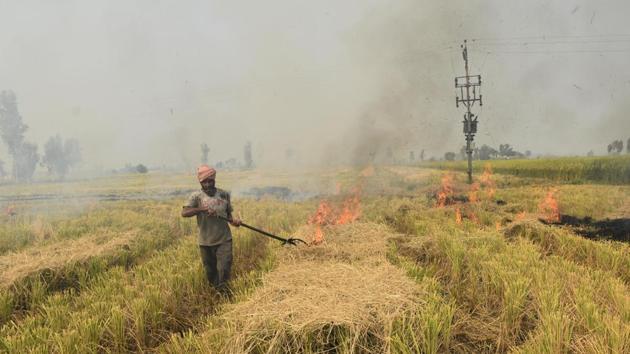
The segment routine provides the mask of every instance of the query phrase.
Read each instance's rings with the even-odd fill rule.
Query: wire
[[[577,39],[584,38],[612,38],[625,37],[630,38],[630,34],[609,34],[605,35],[579,35],[557,36],[544,36],[546,35],[538,36],[529,36],[511,37],[477,38],[471,39],[471,41],[479,42],[482,41],[505,41],[516,40],[539,39],[545,40],[548,39],[569,39],[573,38]]]
[[[548,51],[534,50],[530,51],[524,50],[495,50],[487,51],[487,53],[494,54],[559,54],[582,53],[594,53],[598,54],[605,53],[626,53],[630,52],[630,48],[626,49],[590,49],[578,50],[580,49],[572,50],[546,50]]]

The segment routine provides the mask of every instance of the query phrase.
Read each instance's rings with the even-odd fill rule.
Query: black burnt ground
[[[550,222],[543,220],[539,220],[542,222],[549,225],[562,225],[570,227],[573,232],[589,239],[602,240],[611,240],[623,242],[630,242],[630,218],[607,219],[601,220],[594,220],[590,217],[581,218],[569,215],[560,215],[560,222]]]

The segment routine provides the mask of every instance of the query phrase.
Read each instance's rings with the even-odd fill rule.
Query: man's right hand
[[[181,215],[184,217],[191,217],[199,214],[206,213],[210,216],[216,216],[216,211],[207,207],[200,207],[198,208],[184,208]]]
[[[208,208],[205,209],[205,210],[208,214],[210,216],[216,216],[217,214],[216,210]]]

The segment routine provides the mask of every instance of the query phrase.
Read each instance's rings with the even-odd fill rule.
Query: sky
[[[482,74],[484,107],[472,110],[479,115],[478,145],[512,144],[517,150],[549,155],[584,155],[590,150],[603,155],[612,139],[630,139],[630,120],[626,115],[630,90],[630,28],[625,17],[630,9],[628,1],[491,1],[333,0],[223,1],[67,1],[0,1],[0,90],[13,90],[17,95],[20,113],[28,127],[25,139],[42,146],[51,135],[78,139],[83,151],[82,169],[110,170],[129,163],[189,169],[199,162],[201,142],[209,144],[211,164],[231,158],[242,160],[244,143],[252,141],[254,161],[259,166],[294,166],[364,163],[371,152],[382,159],[388,149],[399,159],[407,158],[410,151],[440,158],[446,151],[457,151],[464,143],[461,121],[464,109],[455,107],[454,77],[464,74],[460,43],[468,38],[471,74]],[[1,145],[0,158],[9,162],[6,145]]]

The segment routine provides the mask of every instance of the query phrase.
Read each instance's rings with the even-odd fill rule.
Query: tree
[[[450,161],[451,161],[455,160],[456,154],[453,152],[446,152],[444,156],[445,160]]]
[[[480,159],[480,152],[479,150],[474,143],[471,144],[472,156],[472,160],[476,160]],[[467,160],[467,156],[466,145],[463,145],[460,149],[460,158],[463,160]]]
[[[4,169],[4,161],[0,160],[0,178],[5,177],[6,175],[6,171]]]
[[[136,172],[139,173],[144,174],[148,172],[148,168],[144,165],[142,164],[138,164],[135,168]]]
[[[31,181],[35,170],[36,166],[40,159],[39,155],[37,151],[37,145],[26,142],[23,142],[15,154],[15,172],[14,172],[16,180],[22,182],[27,182]]]
[[[73,139],[69,139],[64,142],[60,135],[58,135],[49,138],[44,147],[44,155],[41,163],[47,168],[49,172],[57,175],[60,179],[64,179],[71,167],[72,167],[81,161],[81,157],[80,148],[77,140]]]
[[[28,126],[22,123],[22,118],[18,112],[16,94],[12,91],[3,91],[0,94],[0,135],[7,146],[8,146],[9,154],[15,157],[15,156],[24,140],[24,134],[28,128]]]
[[[245,166],[243,166],[247,169],[249,169],[253,168],[252,150],[252,146],[251,142],[248,141],[245,146],[244,149],[244,160]]]
[[[208,163],[208,156],[210,149],[206,143],[202,143],[204,144],[201,144],[201,163],[206,164]]]
[[[21,115],[19,114],[16,96],[13,91],[2,91],[0,94],[0,136],[7,146],[9,153],[13,158],[13,176],[16,181],[29,181],[32,177],[36,165],[39,160],[39,156],[37,153],[37,146],[24,141],[24,134],[29,127],[23,123]]]
[[[618,154],[622,152],[623,150],[623,141],[621,140],[615,140],[610,144],[608,145],[607,149],[609,154]]]
[[[488,160],[496,158],[499,152],[490,146],[483,144],[479,150],[479,159],[482,160]]]
[[[629,138],[626,143],[626,152],[630,154],[630,138]]]
[[[502,156],[506,157],[513,156],[514,152],[513,148],[508,144],[500,144],[499,147],[499,155]]]
[[[513,150],[513,148],[508,144],[500,144],[499,149],[499,155],[503,157],[523,157],[524,155],[523,153]]]
[[[420,153],[420,160],[423,161],[424,161],[425,156],[425,152],[423,148]]]

